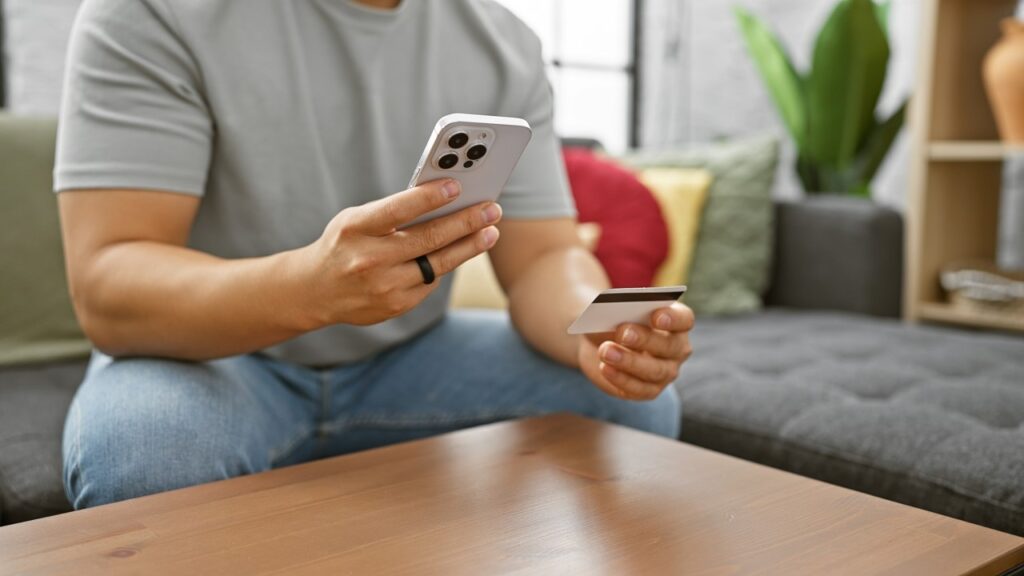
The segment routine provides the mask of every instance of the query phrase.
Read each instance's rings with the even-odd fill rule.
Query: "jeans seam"
[[[323,372],[318,375],[319,379],[320,396],[318,420],[316,424],[314,433],[320,437],[324,436],[324,431],[330,412],[330,380],[328,372]]]
[[[75,495],[70,493],[73,487],[71,485],[74,480],[74,476],[78,478],[78,484],[82,486],[81,445],[81,430],[82,426],[81,407],[79,403],[74,403],[75,434],[72,445],[71,456],[72,461],[68,476],[68,481],[65,486],[65,495],[74,507]]]
[[[422,427],[459,427],[475,423],[505,420],[537,415],[537,409],[526,407],[518,409],[505,409],[498,411],[481,411],[469,415],[451,416],[427,416],[399,417],[382,415],[378,416],[363,416],[341,421],[328,423],[323,426],[324,432],[335,432],[348,428],[364,428],[375,427],[385,429],[398,429]]]
[[[304,440],[313,436],[314,430],[302,430],[280,446],[269,451],[269,463],[272,467],[275,461],[283,459],[291,454]]]

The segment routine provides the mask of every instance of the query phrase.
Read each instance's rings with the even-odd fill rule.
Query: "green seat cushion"
[[[55,196],[51,190],[56,131],[56,119],[26,118],[0,114],[0,207],[0,287],[0,366],[87,356],[90,345],[80,329],[73,312],[67,288]]]
[[[758,137],[716,144],[697,149],[640,151],[628,155],[622,160],[635,168],[668,167],[704,168],[711,172],[714,178],[704,209],[688,279],[688,292],[684,301],[699,315],[734,314],[755,311],[762,307],[762,296],[768,287],[771,272],[774,226],[774,215],[771,194],[778,160],[779,148],[777,140],[771,137]]]

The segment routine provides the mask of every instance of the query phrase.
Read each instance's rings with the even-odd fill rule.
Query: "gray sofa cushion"
[[[685,367],[680,389],[683,407],[683,440],[719,451],[1005,531],[1024,534],[1024,337],[902,325],[894,321],[857,316],[771,309],[762,314],[730,319],[699,318],[693,339],[695,354]]]
[[[72,397],[84,375],[86,361],[0,369],[0,476],[0,524],[8,524],[71,510],[62,486],[61,438],[65,416]]]

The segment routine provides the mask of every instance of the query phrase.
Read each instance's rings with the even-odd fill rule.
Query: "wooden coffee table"
[[[573,416],[560,415],[475,428],[434,438],[133,500],[0,529],[0,573],[149,574],[517,574],[999,574],[1024,562],[1024,539],[650,435]]]

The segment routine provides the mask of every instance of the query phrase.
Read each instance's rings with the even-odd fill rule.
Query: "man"
[[[80,508],[503,419],[568,410],[674,437],[678,424],[677,398],[670,386],[689,350],[690,311],[680,305],[654,313],[649,326],[631,325],[594,339],[567,336],[566,327],[608,281],[596,260],[576,243],[571,204],[552,127],[552,103],[536,36],[491,0],[85,0],[73,33],[55,173],[73,299],[81,324],[99,350],[69,412],[64,437],[65,485],[74,506]],[[402,191],[435,121],[452,111],[524,117],[535,135],[500,200],[400,231],[401,225],[458,197],[458,181],[439,181]],[[450,271],[486,250],[510,302],[509,315],[445,314]]]

